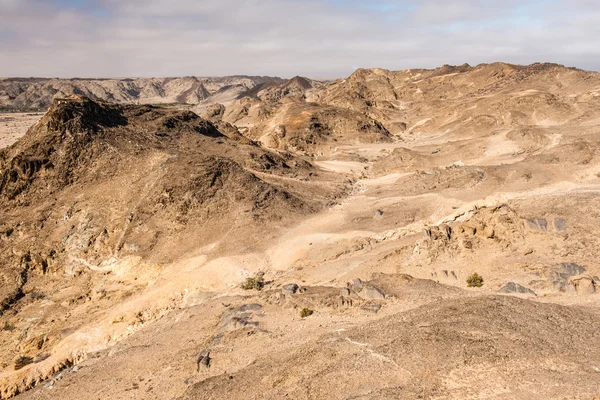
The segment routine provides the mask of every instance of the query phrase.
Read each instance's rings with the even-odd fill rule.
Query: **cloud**
[[[62,77],[157,76],[252,74],[285,76],[302,75],[321,78],[347,76],[356,67],[379,67],[393,69],[435,67],[439,65],[501,61],[520,63],[548,61],[597,70],[600,50],[600,11],[593,0],[532,0],[528,1],[444,0],[246,0],[69,0],[0,0],[0,73],[4,76],[58,76]]]

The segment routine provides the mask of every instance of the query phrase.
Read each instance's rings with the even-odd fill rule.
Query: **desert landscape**
[[[119,79],[0,78],[0,399],[596,399],[600,399],[600,88],[600,73],[548,63],[522,64],[494,63],[408,70],[358,69],[347,78],[326,80],[245,76]]]

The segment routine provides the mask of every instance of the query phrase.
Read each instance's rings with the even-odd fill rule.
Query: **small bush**
[[[309,309],[305,307],[305,308],[302,309],[300,313],[301,318],[305,318],[312,315],[314,312],[314,311]]]
[[[484,281],[482,275],[481,277],[478,273],[474,273],[467,278],[467,283],[468,287],[482,287]]]
[[[34,291],[30,294],[32,298],[32,299],[37,300],[42,300],[46,297],[44,293]]]
[[[247,278],[241,285],[241,288],[245,290],[262,290],[265,284],[264,279],[262,275],[259,275],[259,276]]]

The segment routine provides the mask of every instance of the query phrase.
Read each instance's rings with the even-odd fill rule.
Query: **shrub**
[[[314,311],[309,309],[305,307],[305,308],[302,309],[300,313],[301,318],[305,318],[312,315],[314,312]]]
[[[468,287],[482,287],[484,281],[482,275],[481,277],[478,273],[474,273],[467,278],[467,283]]]
[[[258,275],[255,277],[249,277],[241,284],[241,288],[245,290],[262,290],[265,284],[264,279],[262,275]]]

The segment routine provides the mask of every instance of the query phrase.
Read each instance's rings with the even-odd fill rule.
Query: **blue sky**
[[[319,78],[347,77],[357,67],[376,67],[392,69],[417,68],[433,68],[445,64],[477,63],[500,61],[523,64],[546,61],[595,70],[600,69],[600,8],[596,0],[537,0],[527,1],[453,0],[176,0],[0,0],[0,76],[112,77],[252,74],[284,76],[302,75]]]

